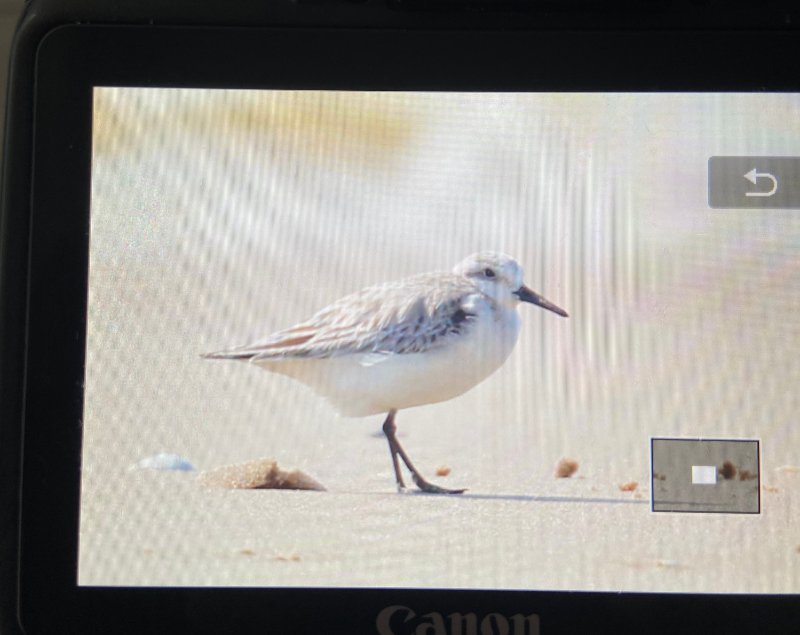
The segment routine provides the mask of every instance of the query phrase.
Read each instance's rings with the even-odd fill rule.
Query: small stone
[[[451,472],[451,468],[447,466],[441,466],[436,469],[436,475],[440,477],[444,477],[448,476]]]
[[[739,480],[741,481],[754,480],[758,478],[758,474],[756,473],[754,474],[747,470],[741,470],[739,473]]]
[[[737,469],[733,463],[729,461],[725,461],[722,467],[719,472],[723,479],[727,480],[731,480],[735,477],[737,473]]]
[[[638,482],[634,481],[630,481],[620,485],[619,486],[620,491],[627,492],[632,492],[636,490],[638,486]]]
[[[579,467],[578,461],[570,458],[561,458],[558,462],[555,469],[555,476],[558,478],[568,478],[574,475],[577,471]]]

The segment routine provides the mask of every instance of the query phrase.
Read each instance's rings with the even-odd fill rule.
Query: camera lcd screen
[[[181,586],[487,589],[776,594],[799,592],[800,428],[797,424],[800,326],[800,95],[770,93],[490,93],[231,90],[98,87],[94,89],[88,291],[78,582],[82,586]],[[433,490],[418,491],[403,453]],[[390,419],[403,454],[390,450],[385,430]]]

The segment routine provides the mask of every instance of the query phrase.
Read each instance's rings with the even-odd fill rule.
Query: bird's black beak
[[[568,317],[567,312],[530,289],[523,285],[518,290],[513,292],[523,302],[531,303],[555,313],[563,317]]]

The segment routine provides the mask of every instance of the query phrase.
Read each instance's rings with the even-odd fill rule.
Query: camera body
[[[3,626],[28,632],[167,632],[399,633],[717,632],[729,628],[782,633],[800,617],[792,527],[800,441],[790,428],[798,352],[796,261],[798,189],[798,10],[791,3],[653,2],[290,1],[258,2],[30,2],[22,16],[12,50],[3,174],[2,243],[2,487],[4,575]],[[399,441],[459,494],[397,493],[385,448],[361,423],[340,418],[310,391],[247,365],[206,360],[222,349],[235,358],[249,341],[269,348],[289,329],[293,345],[320,308],[364,290],[450,268],[471,252],[513,252],[536,294],[509,280],[521,318],[518,341],[502,368],[462,395],[433,406],[398,408]],[[328,493],[218,486],[219,468],[266,456],[276,465],[294,464],[325,483]],[[380,345],[357,350],[359,368],[379,370],[409,351]],[[479,319],[474,289],[450,334]],[[447,376],[466,370],[455,363],[429,382],[449,397]],[[433,319],[444,301],[422,301],[420,319]],[[327,360],[346,353],[286,353]]]

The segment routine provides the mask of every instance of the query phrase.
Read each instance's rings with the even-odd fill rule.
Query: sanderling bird
[[[448,400],[467,392],[497,370],[511,354],[521,325],[516,308],[520,302],[532,303],[566,318],[567,313],[523,284],[523,269],[514,259],[502,253],[484,252],[467,257],[450,272],[427,273],[369,287],[345,297],[318,311],[308,320],[245,346],[203,355],[210,359],[242,360],[298,380],[325,398],[343,415],[357,417],[388,413],[382,427],[388,442],[398,490],[406,489],[399,461],[403,461],[419,490],[430,493],[458,494],[466,490],[444,488],[430,483],[420,474],[397,439],[395,419],[398,410]]]

